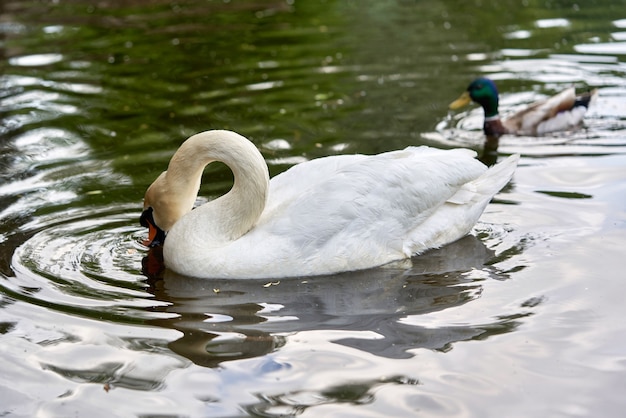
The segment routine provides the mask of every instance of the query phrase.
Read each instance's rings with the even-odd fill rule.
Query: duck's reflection
[[[223,361],[265,355],[283,344],[285,335],[301,331],[318,330],[344,331],[345,337],[333,341],[381,356],[393,358],[411,357],[409,350],[419,348],[446,350],[456,341],[479,338],[488,331],[483,327],[460,326],[432,329],[401,323],[406,316],[423,314],[461,305],[479,296],[482,288],[480,282],[469,278],[467,272],[475,268],[504,279],[494,268],[484,265],[494,255],[475,237],[470,235],[457,242],[414,258],[411,266],[394,266],[329,276],[267,280],[212,280],[184,277],[163,269],[162,254],[158,248],[152,249],[142,264],[155,298],[170,304],[157,309],[173,315],[168,319],[153,320],[156,324],[181,331],[185,335],[170,345],[171,349],[200,365],[213,367]],[[370,335],[377,335],[375,339],[361,339],[353,336],[365,331]]]
[[[480,153],[479,160],[489,167],[493,165],[497,162],[499,141],[500,135],[496,136],[486,135],[482,151]]]

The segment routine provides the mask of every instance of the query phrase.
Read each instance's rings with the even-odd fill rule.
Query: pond
[[[181,417],[433,417],[619,417],[626,406],[626,306],[624,302],[626,226],[626,2],[622,0],[571,1],[247,0],[4,0],[0,6],[0,416]],[[138,224],[144,192],[185,138],[207,129],[231,129],[251,139],[263,154],[273,176],[300,162],[327,155],[382,152],[414,145],[483,149],[482,110],[477,105],[451,113],[447,107],[477,75],[497,81],[503,114],[571,86],[599,91],[580,129],[542,137],[501,137],[497,159],[519,152],[522,158],[512,181],[494,198],[468,237],[414,258],[410,264],[321,277],[256,280],[200,280],[164,272],[158,256],[140,244],[148,232]],[[204,171],[200,203],[229,191],[233,175],[224,165],[213,164]]]

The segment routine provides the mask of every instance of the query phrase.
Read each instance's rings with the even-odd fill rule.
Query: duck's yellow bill
[[[454,110],[461,108],[468,105],[471,101],[471,99],[470,95],[468,91],[465,91],[459,98],[454,101],[449,105],[449,109]]]

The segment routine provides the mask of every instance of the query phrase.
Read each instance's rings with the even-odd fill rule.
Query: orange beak
[[[145,209],[141,215],[140,220],[141,225],[148,228],[148,238],[142,241],[142,244],[148,247],[153,247],[158,246],[163,244],[166,236],[165,232],[157,226],[154,220],[153,215],[153,208],[149,207]]]
[[[148,247],[150,247],[156,238],[158,233],[158,230],[156,226],[155,227],[152,223],[148,223],[148,238],[142,241],[142,244]]]

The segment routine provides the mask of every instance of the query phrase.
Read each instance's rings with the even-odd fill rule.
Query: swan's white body
[[[193,136],[185,142],[173,157],[167,171],[159,177],[147,191],[144,208],[153,207],[155,224],[168,232],[163,251],[166,267],[180,274],[208,278],[260,278],[319,275],[368,268],[407,258],[431,248],[441,247],[468,234],[493,196],[509,181],[517,164],[518,156],[514,156],[489,169],[477,160],[473,151],[462,149],[444,151],[426,147],[413,147],[372,156],[348,155],[321,158],[297,165],[269,181],[267,165],[256,147],[244,137],[229,131],[208,131]],[[220,160],[233,169],[234,185],[229,193],[192,210],[203,169],[209,162]]]

